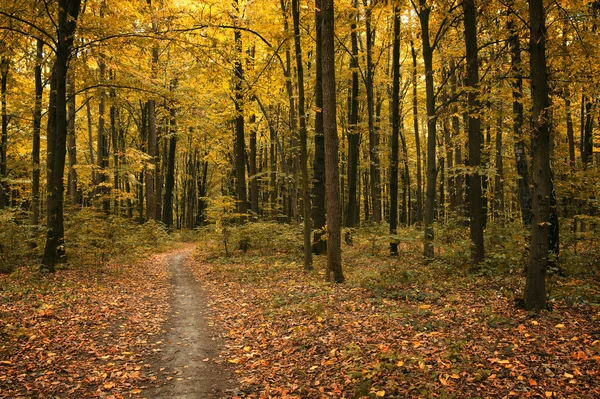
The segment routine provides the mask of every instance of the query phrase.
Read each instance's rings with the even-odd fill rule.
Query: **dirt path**
[[[210,311],[200,283],[196,281],[190,269],[185,266],[185,259],[193,254],[189,248],[172,255],[169,259],[172,275],[171,314],[167,323],[167,332],[164,337],[162,351],[158,363],[157,378],[163,385],[144,393],[144,397],[152,398],[178,398],[185,399],[222,398],[232,396],[232,372],[214,360],[219,360],[219,353],[222,343],[216,330],[206,318]]]

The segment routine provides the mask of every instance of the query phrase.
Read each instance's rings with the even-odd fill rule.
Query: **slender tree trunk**
[[[298,97],[299,130],[300,146],[300,156],[302,180],[302,190],[304,247],[304,270],[313,270],[312,261],[311,224],[311,205],[309,193],[308,159],[306,118],[305,107],[304,80],[304,69],[302,55],[300,28],[300,9],[299,0],[292,0],[292,8],[294,35],[297,75]]]
[[[532,221],[531,200],[531,193],[528,168],[528,163],[522,127],[524,123],[523,108],[523,77],[520,40],[513,21],[509,18],[508,29],[510,33],[509,40],[511,47],[511,68],[514,75],[513,88],[513,112],[514,118],[513,129],[515,137],[514,149],[516,160],[516,166],[518,177],[518,194],[521,210],[523,223],[526,229],[530,229]]]
[[[248,211],[245,160],[245,144],[244,121],[244,95],[242,85],[244,78],[244,74],[242,60],[243,51],[241,30],[235,28],[234,33],[236,57],[234,61],[235,100],[234,98],[236,115],[235,120],[235,143],[234,145],[235,151],[236,188],[238,205],[238,212],[243,220]],[[239,0],[235,0],[235,15],[234,19],[236,26],[239,22],[240,17]]]
[[[34,108],[32,158],[33,162],[32,183],[32,188],[31,221],[33,225],[39,225],[40,199],[40,174],[41,170],[40,159],[40,137],[41,129],[42,107],[43,86],[42,79],[43,45],[43,41],[38,39],[36,42],[36,55],[35,78],[35,103]]]
[[[359,54],[357,32],[358,4],[357,0],[354,0],[354,14],[351,25],[351,39],[352,55],[350,65],[352,72],[350,95],[350,102],[348,120],[348,204],[345,216],[345,226],[350,228],[356,226],[357,222],[355,219],[357,212],[357,188],[358,166],[360,136],[358,128],[359,112],[359,83],[358,58]],[[351,236],[347,235],[346,240],[349,244],[351,241]]]
[[[399,151],[400,117],[400,17],[400,6],[396,3],[394,4],[393,31],[392,80],[392,100],[391,119],[392,125],[390,175],[390,233],[392,237],[397,234],[398,212],[398,187]],[[394,237],[390,243],[390,253],[393,257],[398,255],[398,243]]]
[[[460,130],[460,125],[458,104],[456,100],[452,106],[452,143],[454,150],[454,166],[458,171],[463,163],[462,154],[462,146]],[[464,195],[463,191],[464,177],[463,173],[459,171],[453,173],[454,177],[454,187],[452,191],[451,202],[451,208],[462,215],[462,207],[464,203]],[[449,67],[451,71],[450,80],[450,88],[452,99],[457,95],[457,76],[455,60],[452,56],[450,59]]]
[[[371,221],[377,223],[382,222],[381,195],[381,177],[379,153],[379,134],[375,127],[375,109],[374,82],[373,49],[375,38],[375,32],[372,26],[371,21],[373,2],[367,6],[365,18],[366,30],[366,47],[367,63],[365,84],[366,84],[367,103],[369,138],[370,182],[371,197],[372,203],[371,212]]]
[[[259,212],[259,182],[257,174],[257,140],[256,135],[257,131],[256,122],[256,116],[252,114],[249,122],[251,127],[250,132],[250,141],[249,146],[250,152],[249,154],[248,173],[251,178],[249,182],[250,188],[250,209],[255,216],[258,216]]]
[[[9,69],[9,65],[10,61],[8,57],[3,55],[0,59],[0,86],[1,118],[0,147],[0,209],[2,209],[8,204],[7,163],[8,135],[8,123],[7,100],[7,84]]]
[[[574,131],[570,93],[567,87],[565,90],[565,99],[566,117],[567,133],[569,153],[569,163],[572,170],[575,166],[575,152]]]
[[[583,140],[582,149],[583,147],[582,156],[582,163],[586,169],[593,161],[593,119],[592,117],[594,105],[589,97],[585,96],[585,123]]]
[[[342,269],[341,250],[341,210],[339,186],[338,143],[336,112],[335,52],[334,35],[334,7],[333,0],[316,0],[316,7],[322,14],[322,76],[323,98],[323,120],[325,143],[325,162],[326,178],[329,183],[326,188],[327,206],[327,265],[326,280],[341,283],[345,281]]]
[[[464,23],[467,67],[468,104],[469,108],[468,130],[469,148],[469,165],[471,169],[469,179],[470,238],[471,242],[471,261],[473,265],[479,264],[484,259],[484,242],[483,238],[484,216],[482,206],[481,175],[479,170],[481,165],[481,120],[479,116],[481,108],[478,92],[479,88],[479,70],[478,59],[476,9],[475,0],[463,0]]]
[[[434,234],[433,225],[435,214],[436,180],[437,180],[436,157],[436,126],[437,120],[435,106],[435,97],[433,75],[433,50],[431,46],[429,35],[429,20],[431,9],[426,0],[419,0],[420,8],[418,15],[420,20],[421,28],[423,58],[425,69],[428,137],[427,144],[427,183],[424,214],[424,257],[431,260],[434,256],[434,248],[433,244]]]
[[[423,214],[422,171],[421,148],[419,129],[418,102],[417,87],[417,55],[412,38],[410,42],[412,59],[413,63],[412,68],[412,98],[413,120],[413,126],[415,135],[416,167],[417,186],[416,189],[416,208],[415,221],[420,224],[423,220]]]
[[[80,204],[80,198],[78,188],[78,181],[77,172],[75,168],[77,164],[77,155],[76,140],[75,123],[76,111],[75,84],[72,70],[67,77],[67,89],[68,103],[67,107],[68,129],[67,135],[68,157],[69,168],[68,171],[68,178],[70,202],[74,206]]]
[[[504,195],[504,182],[503,159],[503,115],[502,108],[499,109],[500,115],[497,120],[496,127],[497,125],[496,134],[496,148],[495,167],[496,171],[494,188],[495,186],[495,192],[494,196],[495,200],[495,204],[494,208],[495,214],[495,222],[503,225],[504,223],[505,204]]]
[[[315,113],[314,164],[313,171],[313,196],[314,198],[312,211],[314,228],[313,243],[313,253],[318,255],[326,253],[327,249],[327,242],[325,238],[324,230],[326,223],[326,190],[325,183],[326,179],[325,168],[325,145],[323,119],[322,54],[322,14],[319,10],[318,5],[322,0],[316,0],[317,8],[315,14],[315,28],[316,43],[315,58],[315,106],[317,110]]]
[[[64,238],[64,224],[63,213],[64,191],[64,173],[66,153],[67,124],[66,83],[68,67],[68,61],[72,51],[75,28],[81,5],[81,0],[58,0],[58,36],[55,60],[51,86],[52,91],[49,109],[49,119],[47,139],[47,192],[47,233],[44,254],[42,261],[42,267],[47,268],[50,272],[54,272],[56,262],[65,255]]]
[[[534,215],[533,219],[528,269],[524,297],[526,310],[541,310],[547,308],[547,304],[545,280],[549,257],[551,203],[550,199],[553,189],[553,183],[551,173],[550,150],[550,123],[548,115],[550,105],[548,83],[548,75],[545,50],[546,36],[545,20],[543,0],[529,0],[531,71],[533,110],[532,116],[533,124],[533,202],[532,206]]]
[[[174,104],[172,105],[170,111],[170,122],[168,158],[165,183],[165,197],[163,207],[163,222],[169,230],[173,225],[173,192],[175,184],[175,172],[176,156],[177,134],[176,111]],[[173,91],[177,83],[175,80],[171,84],[171,90]]]

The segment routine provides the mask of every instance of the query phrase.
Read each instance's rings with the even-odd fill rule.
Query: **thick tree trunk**
[[[390,233],[392,237],[397,234],[398,212],[398,187],[399,151],[400,117],[400,17],[400,5],[394,4],[393,31],[392,80],[392,101],[391,118],[392,126],[391,149],[390,176]],[[394,237],[390,243],[390,254],[394,256],[398,255],[398,243]]]
[[[323,98],[322,75],[322,15],[318,6],[321,0],[316,0],[317,6],[315,14],[315,35],[316,39],[315,60],[315,106],[317,110],[315,113],[314,164],[313,171],[313,199],[312,215],[314,227],[313,242],[313,253],[318,255],[327,253],[327,243],[324,232],[326,221],[325,154],[325,144],[323,122]]]
[[[307,140],[307,133],[305,105],[304,82],[304,70],[302,54],[300,30],[300,9],[299,0],[292,0],[292,10],[297,76],[298,102],[299,128],[300,150],[300,156],[302,183],[303,225],[304,247],[304,270],[313,270],[312,262],[311,223],[311,205],[309,193],[308,157]]]
[[[52,79],[51,89],[54,93],[50,98],[47,144],[48,151],[47,160],[47,233],[42,265],[50,271],[54,272],[56,262],[65,255],[64,238],[64,224],[63,213],[64,191],[64,173],[66,153],[67,124],[66,83],[68,63],[73,47],[73,38],[82,0],[58,0],[58,33],[56,55]]]
[[[468,122],[469,156],[469,165],[471,169],[469,179],[470,238],[471,242],[471,261],[473,265],[479,264],[484,259],[484,242],[483,238],[484,216],[482,206],[481,176],[479,171],[481,164],[481,120],[479,116],[481,110],[478,92],[479,88],[479,72],[477,38],[476,11],[475,0],[463,0],[467,70],[467,77],[466,82],[469,89],[468,94],[469,117]]]
[[[36,55],[35,78],[35,101],[33,118],[33,133],[32,156],[33,165],[32,166],[32,193],[31,216],[31,221],[33,225],[39,225],[40,199],[40,174],[41,170],[40,159],[40,137],[41,129],[42,107],[43,86],[42,79],[43,45],[43,41],[38,39],[36,43]]]
[[[325,162],[326,178],[329,183],[326,188],[327,214],[327,234],[328,238],[327,249],[327,265],[326,280],[341,283],[345,281],[342,269],[341,250],[341,210],[339,186],[338,143],[336,112],[335,52],[334,33],[334,7],[333,0],[316,0],[316,7],[322,14],[322,76],[323,98],[323,119],[325,143]]]
[[[532,119],[533,123],[533,202],[532,206],[534,215],[533,219],[529,259],[524,297],[526,310],[541,310],[547,308],[547,302],[545,280],[549,258],[551,202],[550,198],[553,191],[553,187],[550,157],[550,123],[548,115],[550,105],[548,83],[548,75],[545,50],[546,36],[545,20],[543,0],[530,0],[529,5],[530,29],[530,62],[532,87],[533,107]]]

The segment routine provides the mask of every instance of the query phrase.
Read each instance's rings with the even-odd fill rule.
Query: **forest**
[[[511,397],[592,398],[600,396],[597,383],[600,367],[600,144],[593,139],[600,126],[600,1],[548,0],[0,0],[0,397],[178,397],[198,375],[207,374],[211,390],[193,397],[274,397],[405,398]],[[176,296],[186,289],[206,312],[195,319],[196,339],[178,330],[179,319],[195,312]],[[184,334],[204,360],[168,355],[177,341],[171,334]]]

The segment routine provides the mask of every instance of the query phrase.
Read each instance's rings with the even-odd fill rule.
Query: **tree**
[[[54,272],[56,263],[65,254],[64,243],[64,217],[63,213],[64,193],[64,174],[66,151],[67,125],[66,82],[68,67],[68,63],[73,51],[74,36],[81,5],[81,0],[58,0],[58,8],[56,50],[56,57],[54,62],[51,86],[52,90],[49,109],[50,114],[48,126],[47,145],[47,228],[46,241],[42,263],[49,271]]]
[[[7,95],[7,86],[10,63],[10,60],[7,54],[7,48],[5,44],[0,41],[0,50],[2,54],[0,58],[0,91],[1,113],[0,149],[0,209],[2,209],[8,204],[8,189],[6,181],[8,177],[7,172],[8,129]]]
[[[300,13],[299,0],[292,0],[292,8],[295,50],[297,74],[298,98],[298,103],[300,147],[302,185],[303,220],[304,252],[304,270],[312,270],[311,218],[311,204],[309,194],[307,135],[304,86],[304,74],[302,52],[300,30]]]
[[[524,296],[526,310],[542,310],[547,308],[547,301],[545,279],[549,260],[550,248],[551,212],[551,197],[553,189],[552,170],[550,159],[550,125],[549,114],[550,106],[546,52],[547,33],[545,23],[545,13],[543,0],[533,0],[529,2],[530,48],[530,74],[532,85],[533,110],[532,114],[533,170],[533,190],[532,201],[533,219],[531,235],[530,251]]]
[[[239,215],[245,215],[248,211],[245,162],[245,144],[244,121],[244,93],[243,89],[244,73],[242,61],[243,52],[242,37],[241,30],[235,28],[234,32],[236,56],[233,63],[234,73],[234,85],[235,121],[235,138],[234,142],[235,156],[236,187],[238,210]],[[240,17],[239,0],[235,0],[234,6],[235,10],[234,22],[237,26]]]
[[[479,83],[479,63],[478,56],[476,11],[475,0],[463,0],[463,4],[465,36],[467,71],[467,78],[469,115],[468,122],[469,156],[469,164],[470,168],[469,183],[470,232],[471,246],[471,259],[473,266],[478,264],[484,259],[484,239],[483,234],[484,218],[482,204],[481,177],[479,169],[481,164],[481,149],[482,143],[481,130],[480,101],[478,97]]]
[[[341,250],[341,210],[339,185],[338,144],[336,113],[336,92],[334,48],[334,0],[316,0],[316,7],[322,14],[322,76],[323,98],[323,118],[325,145],[325,164],[326,178],[329,183],[326,188],[327,214],[327,235],[328,239],[327,250],[327,267],[326,280],[341,283],[345,281],[342,269]]]
[[[390,176],[390,233],[393,237],[397,233],[398,213],[398,193],[399,145],[400,115],[400,18],[400,8],[398,4],[394,2],[393,31],[392,76],[393,74],[392,93],[392,105],[391,114],[392,129],[391,158],[390,167],[391,171]],[[394,238],[390,245],[390,255],[398,255],[398,244]]]

